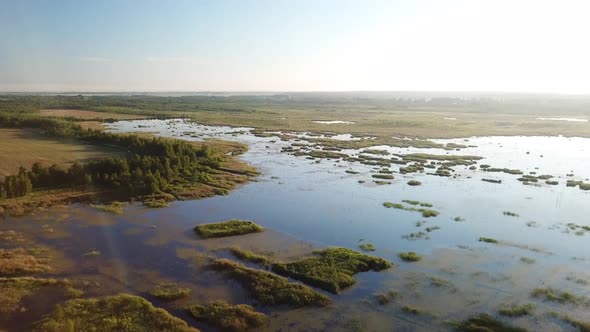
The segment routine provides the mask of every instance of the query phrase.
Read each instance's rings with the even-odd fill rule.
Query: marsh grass
[[[411,180],[407,182],[408,185],[413,186],[418,186],[422,185],[422,182],[415,180]]]
[[[205,322],[218,328],[223,331],[236,332],[251,330],[262,327],[267,322],[268,318],[265,314],[255,311],[253,307],[245,304],[231,305],[221,301],[217,301],[206,305],[194,305],[187,308],[188,313],[196,320]]]
[[[374,245],[370,243],[363,243],[359,245],[359,248],[364,251],[375,251],[376,249]]]
[[[534,298],[538,298],[542,299],[546,301],[555,302],[563,304],[569,303],[570,304],[590,306],[590,301],[587,297],[581,296],[576,295],[567,291],[561,291],[554,288],[546,287],[548,288],[534,288],[531,294]]]
[[[509,211],[503,211],[503,215],[508,216],[515,217],[519,217],[519,214]]]
[[[232,247],[228,250],[237,258],[246,261],[261,265],[266,266],[270,265],[270,259],[267,257],[262,255],[256,254],[253,252],[249,250],[241,249],[237,247]]]
[[[152,200],[147,200],[143,202],[143,205],[149,208],[163,208],[168,207],[168,202],[162,199],[150,199]]]
[[[414,252],[402,252],[398,254],[398,256],[399,258],[406,262],[416,262],[421,260],[422,258],[423,257]]]
[[[388,181],[376,180],[378,181],[373,181],[375,184],[380,185],[389,185],[392,183]]]
[[[433,205],[429,203],[419,201],[415,200],[402,200],[402,202],[412,205],[418,205],[424,207],[433,207]]]
[[[502,183],[502,180],[491,179],[487,178],[482,178],[482,181],[491,183],[500,184]]]
[[[393,180],[394,178],[394,176],[389,174],[373,174],[372,177],[374,178],[388,180]]]
[[[393,290],[375,295],[375,299],[379,305],[384,305],[391,302],[392,301],[399,296],[399,292],[395,291],[396,290]]]
[[[174,300],[189,296],[191,292],[190,288],[183,288],[173,283],[164,283],[157,286],[152,290],[150,292],[151,295],[160,299],[167,300]]]
[[[384,201],[383,206],[387,208],[391,208],[409,211],[413,211],[420,212],[424,218],[433,217],[439,216],[439,212],[431,209],[419,208],[410,207],[399,203],[385,202]],[[408,201],[410,202],[417,202],[417,204],[427,204],[431,206],[433,206],[428,203],[423,203],[416,201]]]
[[[464,222],[466,219],[460,216],[458,216],[453,219],[455,222]]]
[[[521,256],[520,261],[527,264],[533,264],[537,261],[536,260],[528,257],[522,257]]]
[[[0,313],[9,313],[27,308],[22,307],[21,301],[26,297],[32,294],[41,287],[63,287],[72,291],[76,289],[72,287],[72,283],[66,279],[41,278],[27,277],[22,277],[6,278],[2,277],[0,280]]]
[[[349,174],[359,174],[360,172],[348,169],[345,171],[345,172]]]
[[[355,283],[353,275],[361,272],[374,271],[380,271],[392,267],[391,263],[381,258],[364,254],[345,248],[328,248],[323,250],[314,252],[314,256],[301,259],[297,261],[289,263],[277,263],[272,265],[272,271],[301,281],[308,284],[336,294]]]
[[[91,204],[92,207],[100,211],[106,212],[114,214],[122,214],[125,203],[117,201],[115,201],[108,204]]]
[[[501,307],[498,311],[499,314],[503,316],[512,317],[520,317],[528,315],[532,315],[534,312],[535,306],[532,304],[524,304],[522,305],[506,305]]]
[[[195,227],[195,231],[203,238],[214,238],[231,236],[247,234],[252,233],[263,232],[264,228],[258,225],[251,221],[233,219],[227,221],[216,223],[205,224],[199,225]]]
[[[422,312],[423,311],[419,308],[412,306],[408,305],[404,305],[402,308],[402,311],[406,313],[408,313],[414,315],[420,315]]]
[[[451,323],[455,330],[459,332],[523,332],[527,332],[527,330],[519,327],[514,327],[507,324],[496,319],[488,314],[478,314],[464,321]]]
[[[143,298],[127,294],[121,294],[97,299],[79,299],[71,300],[59,305],[53,313],[38,324],[35,330],[47,332],[78,331],[144,331],[197,332],[198,330],[190,327],[182,320],[169,314],[165,309],[156,308],[149,302]]]
[[[12,249],[0,249],[0,275],[9,275],[39,273],[51,271],[51,267],[48,265],[49,261],[45,256],[43,250],[35,248],[14,248]]]
[[[294,307],[313,306],[326,306],[331,304],[330,299],[324,295],[319,293],[308,287],[297,283],[291,283],[285,278],[270,272],[246,267],[238,263],[225,259],[217,259],[212,261],[211,267],[215,270],[223,272],[228,276],[237,281],[245,288],[249,291],[253,298],[265,305],[286,305]]]
[[[479,240],[479,242],[483,242],[496,244],[500,242],[499,241],[495,239],[486,237],[480,237]]]

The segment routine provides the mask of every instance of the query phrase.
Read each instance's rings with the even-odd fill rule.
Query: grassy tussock
[[[235,219],[228,221],[216,223],[205,224],[199,225],[195,227],[195,231],[203,238],[214,238],[247,234],[252,233],[261,232],[265,229],[251,221],[248,221]]]
[[[190,327],[182,320],[171,315],[164,309],[156,308],[148,301],[141,297],[125,294],[95,299],[81,299],[71,300],[57,306],[55,312],[38,324],[36,331],[52,332],[75,331],[158,331],[183,332],[197,332],[198,330]]]
[[[332,303],[330,299],[306,286],[299,284],[290,282],[285,278],[270,272],[249,268],[235,262],[225,259],[217,259],[211,262],[211,267],[215,270],[223,272],[228,276],[242,284],[251,294],[254,299],[265,305],[286,305],[295,307],[312,306],[326,306]]]
[[[166,284],[161,284],[155,287],[150,293],[151,295],[164,300],[174,300],[189,296],[192,291],[188,288],[182,288],[175,284],[171,283],[164,283]]]
[[[198,321],[202,321],[219,328],[224,331],[235,332],[250,330],[262,327],[266,323],[268,319],[265,314],[255,311],[253,307],[245,304],[234,305],[230,305],[222,301],[218,301],[205,305],[193,305],[187,309],[190,315]]]
[[[378,257],[366,255],[346,248],[329,248],[324,250],[315,252],[314,256],[305,258],[291,263],[278,263],[272,265],[272,271],[304,282],[308,284],[336,294],[355,283],[353,276],[359,272],[374,271],[379,271],[390,268],[393,264],[383,259]]]

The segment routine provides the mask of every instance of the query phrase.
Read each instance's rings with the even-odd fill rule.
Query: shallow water
[[[590,280],[590,232],[574,233],[565,224],[590,225],[590,192],[565,186],[566,179],[582,180],[590,177],[590,139],[557,137],[480,137],[435,141],[441,143],[458,143],[472,146],[459,150],[373,147],[395,153],[426,153],[483,156],[482,164],[553,175],[560,185],[527,186],[515,180],[518,176],[456,167],[457,178],[446,178],[423,174],[396,174],[392,184],[379,186],[372,183],[373,167],[357,163],[324,159],[319,162],[281,152],[281,148],[291,144],[273,137],[256,137],[250,133],[251,128],[209,127],[181,120],[119,121],[108,126],[114,132],[142,131],[189,140],[201,140],[212,137],[245,142],[251,149],[240,158],[257,167],[262,174],[256,182],[249,183],[226,195],[201,200],[173,202],[169,208],[152,210],[135,205],[128,207],[122,216],[113,216],[80,206],[5,221],[1,227],[35,234],[37,240],[64,252],[71,265],[64,275],[90,275],[111,282],[99,294],[125,290],[143,295],[161,279],[174,280],[194,289],[195,296],[188,301],[204,302],[219,298],[238,303],[253,303],[240,287],[205,269],[198,253],[220,257],[228,254],[216,249],[236,245],[262,252],[273,252],[279,259],[289,259],[309,252],[316,247],[339,246],[357,249],[360,242],[371,242],[377,249],[373,254],[392,260],[398,267],[379,273],[356,274],[357,284],[337,296],[330,295],[336,302],[336,308],[290,310],[271,308],[259,308],[273,315],[269,329],[300,330],[350,329],[357,327],[378,331],[397,329],[417,330],[448,329],[445,320],[463,319],[471,313],[496,311],[501,304],[536,302],[538,308],[535,316],[507,321],[536,330],[568,330],[567,326],[544,315],[548,311],[562,312],[583,319],[589,319],[586,308],[539,302],[529,296],[532,288],[552,286],[590,297],[590,286],[572,281],[577,279]],[[214,240],[199,240],[191,230],[196,224],[223,220],[232,218],[251,219],[268,229],[266,233]],[[400,202],[406,198],[431,203],[440,215],[434,218],[422,218],[420,213],[383,208],[383,201]],[[398,290],[402,296],[386,306],[376,305],[373,295],[392,289]],[[425,256],[419,263],[403,263],[396,255],[401,251],[414,251]],[[401,311],[403,305],[419,306],[426,314],[414,316]],[[420,231],[430,237],[411,241],[401,237]],[[64,237],[48,236],[41,226],[47,223]],[[450,284],[443,287],[432,286],[431,277],[446,279]],[[499,239],[499,245],[479,242],[479,236]],[[409,179],[421,180],[422,186],[413,187],[406,184]],[[99,249],[100,257],[86,257],[81,254]],[[178,308],[166,307],[193,324]],[[501,184],[482,182],[482,178],[501,179]],[[504,211],[516,212],[518,217],[505,216]],[[532,264],[521,262],[522,257],[534,259]],[[348,168],[361,172],[353,175],[345,173]],[[359,155],[359,150],[345,150],[352,155]],[[426,227],[441,227],[428,233]],[[64,215],[61,221],[51,215]],[[39,221],[24,224],[23,219]],[[465,221],[455,222],[459,215]],[[418,221],[426,222],[417,228]]]

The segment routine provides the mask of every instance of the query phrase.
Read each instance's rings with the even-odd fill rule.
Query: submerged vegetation
[[[483,242],[496,244],[500,242],[499,241],[493,238],[484,237],[480,237],[479,240],[479,242]]]
[[[527,332],[527,330],[522,328],[510,326],[502,322],[487,314],[479,314],[461,322],[456,322],[452,323],[455,329],[460,332],[474,332],[478,331],[485,332]]]
[[[198,330],[190,327],[182,320],[171,315],[163,309],[154,307],[151,303],[141,297],[125,294],[95,299],[79,299],[71,300],[59,305],[53,314],[40,322],[35,330],[48,332],[77,331],[159,331],[197,332]]]
[[[406,262],[416,262],[421,260],[422,258],[423,257],[417,254],[418,253],[413,252],[409,251],[411,252],[403,252],[398,254],[399,258]]]
[[[214,238],[231,236],[247,234],[252,233],[263,232],[264,228],[258,225],[251,221],[240,220],[236,219],[226,221],[217,223],[204,224],[196,226],[195,229],[196,233],[198,234],[203,238]]]
[[[175,284],[171,283],[166,283],[156,286],[150,293],[151,295],[164,300],[174,300],[182,298],[190,295],[191,291],[189,288],[182,288]]]
[[[370,243],[363,243],[359,245],[359,248],[364,251],[375,251],[376,249],[374,245]]]
[[[400,295],[397,291],[392,290],[387,292],[375,295],[376,302],[380,305],[384,305],[391,302],[392,301],[397,297]]]
[[[533,297],[542,299],[548,301],[553,302],[557,302],[563,304],[567,303],[574,304],[581,304],[586,306],[590,306],[590,299],[583,296],[579,296],[574,294],[567,291],[561,291],[554,288],[546,287],[548,288],[536,288],[530,293]]]
[[[246,250],[235,247],[231,247],[230,252],[237,258],[246,261],[266,266],[270,264],[270,261],[268,257],[262,255],[256,254],[249,250]]]
[[[316,251],[312,257],[307,257],[291,263],[277,263],[272,265],[272,271],[301,281],[333,293],[339,293],[342,289],[351,286],[356,282],[352,276],[360,272],[372,271],[379,271],[390,268],[393,264],[383,259],[378,257],[366,255],[346,248],[330,248],[319,251]]]
[[[399,203],[385,202],[384,201],[383,206],[387,208],[391,208],[409,211],[416,211],[421,213],[424,218],[433,217],[439,216],[439,212],[435,210],[422,208],[416,208],[404,205]],[[406,202],[410,202],[415,203],[421,206],[432,206],[432,205],[428,203],[424,203],[416,201],[403,201]]]
[[[498,311],[499,314],[503,316],[512,317],[519,317],[533,314],[535,307],[533,304],[524,304],[522,305],[514,305],[502,306]]]
[[[306,286],[296,283],[291,283],[285,278],[270,272],[249,268],[235,262],[225,259],[217,259],[211,262],[211,267],[215,270],[223,272],[228,276],[237,281],[251,293],[252,297],[261,303],[267,305],[286,305],[295,307],[310,306],[328,306],[331,302],[326,296],[317,292]]]
[[[421,182],[417,180],[411,180],[407,182],[408,185],[413,186],[418,186],[422,185],[422,182]]]
[[[266,322],[268,318],[265,314],[255,311],[253,307],[245,304],[233,305],[228,304],[222,301],[218,301],[205,305],[194,305],[187,308],[188,312],[194,319],[205,322],[219,328],[224,331],[235,332],[245,331],[262,327]]]

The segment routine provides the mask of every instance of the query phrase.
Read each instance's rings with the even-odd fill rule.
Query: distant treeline
[[[85,129],[70,121],[38,117],[30,115],[0,114],[0,128],[33,128],[38,129],[51,136],[75,139],[93,144],[115,146],[125,151],[127,157],[112,157],[81,164],[77,162],[66,170],[54,165],[46,167],[36,162],[29,171],[22,167],[17,175],[6,176],[0,183],[0,198],[9,198],[23,196],[38,188],[56,188],[98,185],[124,192],[131,196],[137,196],[167,192],[172,193],[187,184],[204,183],[211,180],[211,173],[220,166],[221,157],[206,147],[198,148],[185,141],[142,137],[135,135],[124,135],[89,129]]]
[[[380,111],[399,110],[404,111],[413,110],[438,112],[442,111],[459,112],[490,112],[544,114],[548,115],[557,113],[590,114],[590,97],[523,94],[487,94],[465,93],[373,92],[327,92],[301,93],[283,93],[268,95],[229,95],[221,96],[197,95],[183,96],[178,94],[174,96],[158,95],[127,95],[123,94],[103,95],[0,95],[0,112],[35,112],[42,109],[79,109],[161,117],[188,115],[194,112],[255,112],[261,110],[289,110],[295,107],[302,110],[325,111],[360,111],[369,109]]]

